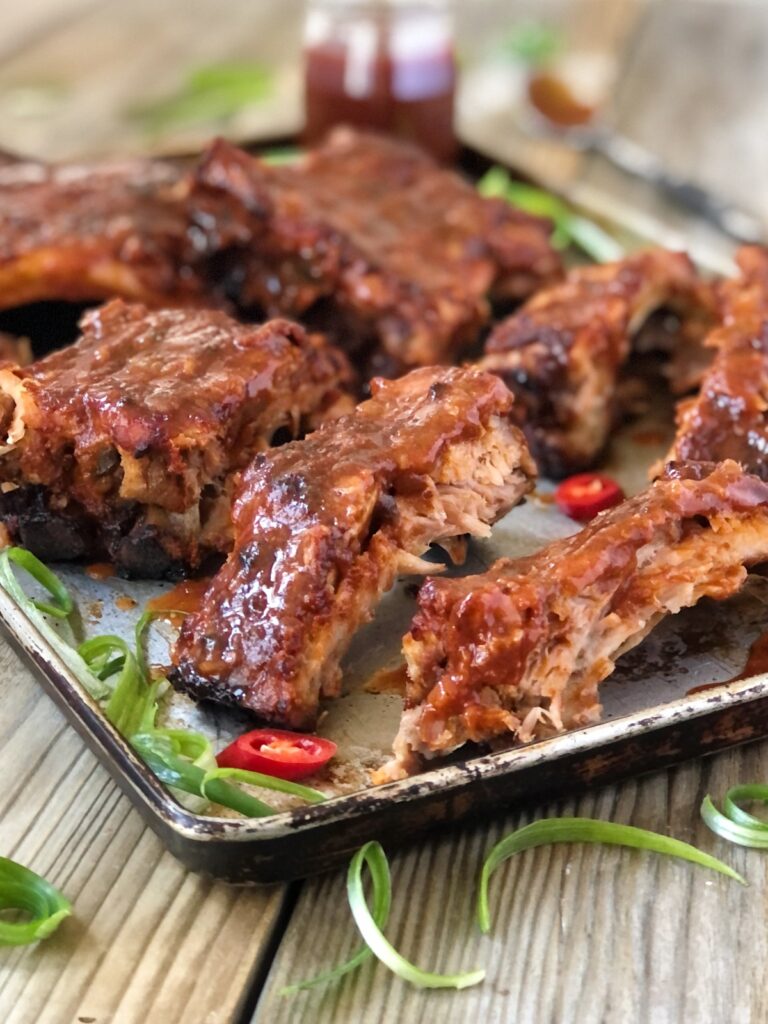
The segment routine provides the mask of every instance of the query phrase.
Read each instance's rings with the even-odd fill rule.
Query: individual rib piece
[[[105,164],[48,166],[38,163],[9,163],[0,167],[0,310],[41,300],[93,301],[118,296],[157,306],[204,304],[201,283],[188,265],[192,244],[184,198],[187,190],[178,170],[169,163],[136,160]]]
[[[745,473],[732,461],[715,466],[680,466],[639,495],[598,516],[587,528],[526,558],[498,560],[485,574],[457,579],[428,579],[420,590],[417,613],[404,643],[408,674],[404,711],[394,747],[395,758],[377,777],[377,782],[399,777],[418,769],[422,760],[449,753],[469,741],[528,740],[594,722],[601,712],[597,685],[613,671],[616,658],[639,643],[661,618],[706,597],[723,599],[737,592],[747,576],[745,566],[768,559],[768,484]]]
[[[333,330],[340,344],[365,356],[374,370],[391,376],[413,366],[450,362],[467,344],[473,343],[489,317],[489,301],[519,300],[560,275],[560,260],[549,244],[550,223],[516,210],[500,199],[483,199],[470,184],[413,147],[381,137],[341,129],[296,165],[271,166],[220,140],[213,145],[198,167],[190,201],[193,217],[206,239],[215,270],[240,308],[255,305],[270,314],[298,316],[325,330]]]
[[[619,374],[630,353],[632,336],[651,312],[662,306],[696,316],[697,324],[712,306],[712,298],[686,255],[653,248],[614,263],[572,269],[563,282],[538,292],[521,309],[496,327],[489,337],[480,367],[500,375],[516,396],[516,408],[541,473],[556,478],[590,467],[602,452],[616,417],[616,388]]]
[[[229,515],[232,475],[279,435],[292,436],[314,424],[343,400],[340,388],[350,372],[343,355],[294,324],[278,320],[259,326],[242,326],[221,312],[182,310],[148,311],[144,306],[116,300],[84,316],[80,340],[27,367],[0,366],[0,517],[14,538],[44,558],[109,557],[128,575],[157,576],[199,563],[208,552],[227,550],[231,542]]]
[[[321,696],[337,696],[341,684],[339,662],[357,628],[371,617],[382,594],[392,586],[398,573],[422,573],[435,568],[418,557],[434,542],[445,544],[463,534],[488,535],[489,525],[519,501],[532,487],[534,468],[521,433],[510,422],[511,395],[497,378],[473,370],[422,368],[394,382],[373,380],[373,396],[348,416],[324,426],[305,439],[257,457],[245,473],[233,506],[235,543],[231,556],[205,592],[200,610],[186,618],[174,654],[173,684],[197,697],[238,704],[271,721],[300,728],[314,724]]]
[[[719,461],[728,458],[735,459],[751,472],[768,480],[768,250],[752,246],[742,248],[737,257],[742,273],[740,278],[723,283],[721,294],[723,323],[708,336],[707,345],[715,351],[715,358],[704,378],[698,395],[677,405],[677,436],[668,456],[669,460]]]

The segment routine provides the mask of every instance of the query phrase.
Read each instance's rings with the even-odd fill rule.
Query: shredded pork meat
[[[673,467],[647,491],[598,516],[587,528],[524,559],[501,559],[482,575],[456,579],[428,579],[420,590],[418,610],[404,644],[408,673],[405,708],[394,748],[395,758],[377,775],[377,781],[391,780],[418,770],[424,760],[452,752],[469,741],[484,743],[503,737],[524,741],[595,722],[601,711],[597,687],[613,671],[616,659],[641,641],[661,618],[708,597],[721,600],[734,594],[746,579],[748,566],[768,559],[768,485],[730,461],[716,466],[684,465]]]

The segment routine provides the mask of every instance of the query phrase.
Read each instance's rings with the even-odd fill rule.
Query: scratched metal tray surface
[[[768,606],[768,579],[753,575],[741,594],[722,604],[706,601],[662,622],[641,645],[621,658],[614,675],[601,688],[604,710],[601,723],[546,740],[491,753],[468,749],[410,779],[372,788],[368,773],[388,758],[403,699],[391,686],[400,657],[400,642],[415,609],[415,579],[401,579],[383,602],[375,619],[358,634],[344,663],[344,695],[328,706],[317,731],[337,741],[340,754],[315,783],[330,799],[310,807],[268,794],[277,813],[261,819],[198,815],[183,808],[132,751],[19,607],[0,587],[0,620],[14,645],[32,661],[43,684],[162,841],[186,866],[232,882],[266,882],[300,877],[334,867],[365,841],[375,838],[390,846],[410,841],[431,827],[494,814],[515,802],[551,799],[583,787],[658,768],[768,735],[768,674],[688,694],[697,686],[730,679],[742,671],[750,645],[764,628]],[[170,584],[90,578],[81,566],[56,566],[78,605],[76,628],[83,637],[112,632],[131,640],[136,620],[149,599],[170,588]],[[543,481],[536,495],[496,524],[490,540],[472,543],[462,573],[481,571],[497,557],[522,555],[574,530],[576,525],[558,512]],[[616,434],[604,465],[632,493],[645,486],[647,468],[665,449],[671,430],[671,404],[666,400]],[[209,735],[216,750],[252,725],[246,716],[208,704],[197,706],[182,695],[170,693],[161,710],[162,723],[193,727]],[[167,664],[174,628],[160,622],[152,635],[149,652],[152,663]],[[613,225],[630,245],[657,240],[654,230],[628,237],[625,225]],[[719,253],[710,266],[723,267]]]

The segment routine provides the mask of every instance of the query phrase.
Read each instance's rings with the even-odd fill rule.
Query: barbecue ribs
[[[51,299],[84,302],[119,296],[157,306],[212,304],[214,298],[203,294],[202,285],[189,264],[195,249],[185,204],[186,185],[179,171],[170,163],[137,160],[103,164],[47,166],[39,163],[10,163],[0,166],[0,309]]]
[[[413,147],[381,137],[341,129],[296,165],[271,166],[219,139],[198,165],[190,198],[191,215],[210,257],[209,272],[240,309],[255,306],[265,313],[296,316],[332,335],[373,371],[392,376],[414,366],[447,363],[476,338],[489,318],[489,301],[516,301],[560,276],[560,261],[548,242],[550,223],[515,210],[502,200],[481,198],[472,186]]]
[[[278,437],[291,436],[352,405],[341,389],[351,373],[342,354],[294,324],[278,320],[259,326],[242,326],[221,312],[182,310],[153,311],[118,299],[84,316],[80,340],[25,368],[6,363],[0,365],[0,517],[14,539],[46,559],[108,558],[129,575],[158,576],[198,565],[208,552],[225,552],[231,544],[230,499],[232,476]]]
[[[560,283],[536,293],[519,311],[497,326],[489,337],[480,367],[501,376],[516,396],[516,409],[541,473],[555,479],[592,466],[602,451],[616,417],[616,388],[619,374],[629,355],[632,336],[652,311],[663,306],[694,317],[697,327],[712,309],[711,291],[699,279],[687,255],[652,248],[615,263],[576,268]]]
[[[728,458],[736,460],[749,471],[768,481],[768,250],[753,246],[741,248],[737,257],[742,273],[740,278],[724,283],[721,289],[722,323],[708,336],[707,345],[715,351],[715,358],[704,378],[698,395],[678,404],[676,438],[668,456],[669,460],[719,461]]]
[[[447,754],[469,741],[485,742],[500,738],[526,740],[594,722],[600,715],[598,684],[610,675],[619,656],[640,642],[662,617],[695,603],[704,596],[721,600],[737,592],[747,576],[746,566],[768,559],[768,485],[730,461],[716,466],[679,465],[641,494],[602,514],[578,534],[551,544],[530,557],[496,562],[485,574],[456,579],[428,579],[419,593],[419,608],[403,644],[408,668],[405,708],[394,747],[395,759],[376,776],[379,782],[417,771],[423,759]]]
[[[238,704],[273,722],[304,729],[315,723],[321,696],[337,696],[340,686],[340,660],[358,626],[370,619],[382,594],[392,586],[398,573],[421,573],[435,569],[419,557],[433,541],[454,549],[450,541],[464,534],[487,536],[490,524],[515,505],[532,486],[534,469],[521,433],[510,423],[511,395],[497,378],[474,370],[422,368],[396,381],[373,381],[373,397],[347,416],[321,428],[309,437],[257,457],[245,473],[233,506],[235,546],[224,567],[212,580],[199,610],[186,618],[174,654],[173,684],[197,697]]]

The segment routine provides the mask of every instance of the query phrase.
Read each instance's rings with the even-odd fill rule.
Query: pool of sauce
[[[365,682],[364,689],[367,693],[379,694],[390,694],[405,695],[407,680],[407,666],[402,663],[397,666],[379,669]]]
[[[87,565],[84,570],[86,575],[93,580],[102,581],[110,578],[116,576],[116,568],[112,563],[104,562],[98,562]]]
[[[149,600],[146,609],[165,619],[175,626],[180,626],[186,614],[197,611],[201,604],[203,596],[210,582],[209,577],[191,580],[183,580],[170,590]]]
[[[764,630],[753,643],[750,649],[745,666],[741,672],[729,679],[700,685],[686,692],[688,696],[726,684],[750,678],[768,671],[768,630]]]

